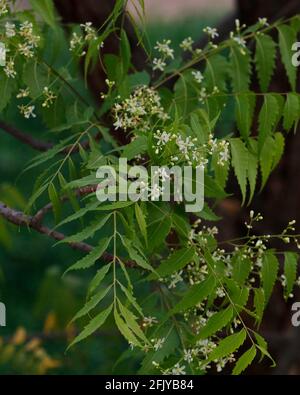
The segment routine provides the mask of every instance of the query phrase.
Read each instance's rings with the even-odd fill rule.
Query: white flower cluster
[[[21,114],[27,119],[31,118],[29,117],[36,118],[36,114],[34,113],[35,107],[34,105],[22,105],[18,106],[19,109]]]
[[[79,25],[82,29],[82,33],[78,34],[77,32],[73,32],[71,37],[69,50],[74,53],[80,57],[86,55],[86,50],[83,48],[92,41],[97,39],[97,33],[96,29],[92,26],[92,22],[88,22]],[[103,41],[100,45],[100,47],[103,47]]]
[[[242,29],[246,28],[246,24],[240,25],[240,21],[241,20],[237,19],[235,21],[236,30],[235,32],[231,31],[230,34],[230,38],[239,45],[241,54],[245,55],[246,53],[246,40],[242,37],[241,33]]]
[[[217,162],[220,166],[224,166],[229,161],[230,157],[229,142],[223,139],[214,139],[212,133],[209,137],[209,140],[207,144],[199,144],[197,138],[193,138],[189,136],[185,137],[180,134],[158,130],[153,134],[154,144],[152,147],[157,155],[163,153],[167,146],[170,145],[170,151],[174,153],[171,158],[171,164],[174,165],[179,162],[185,161],[190,165],[192,165],[204,167],[208,162],[208,157],[213,155],[217,158]]]
[[[161,100],[159,94],[153,89],[146,86],[140,86],[126,99],[120,103],[116,103],[113,108],[114,124],[115,129],[123,129],[123,130],[140,128],[144,130],[150,130],[150,121],[152,117],[162,120],[166,120],[169,116],[164,110],[161,104]]]
[[[53,103],[56,99],[57,97],[52,90],[51,90],[46,85],[43,90],[43,100],[42,107],[45,108],[49,108]],[[27,119],[32,118],[36,118],[36,114],[35,113],[34,114],[35,106],[30,103],[26,105],[19,105],[18,107],[20,111],[21,114]],[[17,99],[23,99],[29,97],[30,93],[28,86],[27,88],[24,88],[20,89],[16,96]]]
[[[11,57],[6,63],[4,69],[4,71],[8,78],[15,78],[17,74],[15,68],[15,63],[13,59]]]
[[[5,25],[5,37],[8,39],[18,36],[20,40],[17,47],[18,51],[15,56],[18,54],[20,54],[26,58],[31,59],[34,55],[34,50],[38,47],[40,40],[40,36],[34,34],[33,23],[26,21],[20,24],[18,31],[14,23],[7,22]],[[17,74],[15,68],[15,61],[14,57],[10,57],[7,61],[5,66],[4,71],[8,78],[15,78]],[[10,52],[9,46],[9,42],[5,44],[7,47],[6,52]]]
[[[42,103],[42,107],[47,108],[49,108],[53,103],[56,99],[57,97],[52,90],[50,90],[46,85],[43,90],[44,102]]]
[[[19,34],[23,39],[24,41],[18,44],[18,49],[21,54],[25,57],[28,58],[32,58],[34,55],[34,49],[37,48],[40,41],[40,36],[34,34],[33,29],[33,24],[30,22],[26,21],[20,25]],[[12,25],[11,28],[11,34],[13,30],[13,29]]]
[[[214,139],[212,134],[211,136],[210,134],[208,145],[210,149],[210,154],[213,155],[215,154],[217,157],[217,161],[218,165],[223,166],[229,161],[230,157],[230,155],[229,142],[223,139]]]
[[[170,47],[171,41],[166,39],[161,42],[157,42],[155,47],[154,48],[159,52],[161,56],[158,58],[157,57],[153,59],[153,70],[157,70],[164,71],[165,68],[167,64],[166,61],[169,59],[174,59],[174,50]]]

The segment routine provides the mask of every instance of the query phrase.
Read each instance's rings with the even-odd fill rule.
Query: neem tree
[[[279,235],[254,235],[253,224],[264,219],[251,210],[244,235],[234,240],[218,240],[218,217],[212,209],[229,195],[225,191],[229,174],[232,168],[241,190],[242,204],[250,204],[256,191],[259,177],[261,190],[284,152],[284,133],[296,128],[300,112],[300,101],[296,89],[297,68],[292,64],[292,47],[300,30],[300,20],[298,16],[269,25],[265,18],[260,18],[254,26],[243,26],[237,19],[235,29],[225,41],[215,46],[218,30],[208,27],[204,30],[210,40],[203,50],[194,49],[192,39],[186,38],[179,47],[189,56],[187,61],[176,59],[170,41],[166,39],[149,50],[144,30],[134,24],[138,42],[149,58],[147,70],[137,72],[132,64],[130,43],[120,21],[126,1],[116,0],[113,11],[100,29],[96,30],[90,22],[62,27],[57,21],[51,1],[32,1],[33,11],[14,11],[14,3],[2,0],[0,4],[1,26],[1,40],[6,46],[6,65],[0,69],[0,87],[1,130],[42,153],[34,157],[25,171],[40,167],[40,175],[33,183],[33,190],[26,212],[20,213],[0,202],[0,213],[7,220],[19,226],[28,226],[86,254],[66,271],[89,269],[92,277],[87,294],[87,302],[73,320],[84,320],[88,323],[70,345],[80,342],[100,328],[111,315],[118,329],[129,343],[128,350],[121,358],[134,358],[141,363],[139,373],[203,374],[212,369],[220,371],[228,364],[232,365],[234,374],[239,374],[256,359],[267,358],[273,361],[263,337],[257,332],[276,282],[281,280],[286,300],[290,296],[297,281],[297,253],[277,251],[271,247],[274,237],[298,248],[299,244],[292,220]],[[96,199],[97,169],[104,164],[117,168],[119,157],[127,158],[129,165],[140,164],[147,166],[203,166],[205,170],[205,207],[200,213],[187,214],[182,203],[156,201],[101,203]],[[53,142],[37,139],[9,124],[7,115],[12,106],[27,119],[40,118],[46,132],[51,132]],[[92,100],[83,82],[99,61],[107,77],[107,89],[96,100]],[[268,92],[278,55],[283,62],[291,88],[290,92]],[[233,113],[238,132],[223,132],[221,126],[224,113]],[[119,54],[110,54],[105,40],[113,33],[121,40]],[[78,224],[79,231],[69,237],[55,229]],[[256,93],[250,90],[250,83],[256,74],[262,92]],[[56,226],[48,227],[42,223],[48,213],[53,213]],[[161,192],[158,184],[156,191],[144,185],[150,197]],[[279,272],[279,259],[283,255],[284,273]],[[143,17],[143,0],[135,4]],[[168,80],[176,80],[173,89],[168,88]],[[50,203],[41,206],[47,196]],[[236,353],[243,346],[243,353]]]

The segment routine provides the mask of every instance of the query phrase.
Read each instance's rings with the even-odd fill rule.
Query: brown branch
[[[14,127],[11,126],[2,121],[0,121],[0,129],[1,129],[8,134],[27,145],[31,146],[34,149],[43,152],[53,148],[54,144],[53,143],[41,141],[37,139],[35,139],[31,136],[24,133]]]
[[[39,210],[32,218],[32,222],[39,224],[41,223],[45,215],[53,209],[53,204],[50,202]],[[97,188],[97,185],[91,185],[84,187],[80,188],[75,191],[74,192],[77,197],[80,197],[85,196],[94,192],[96,192]],[[64,196],[59,199],[63,203],[69,200],[69,196]]]
[[[0,129],[25,144],[38,151],[43,152],[48,151],[56,145],[51,142],[47,142],[37,139],[33,138],[33,137],[2,121],[0,121]],[[76,147],[70,146],[64,148],[59,152],[63,154],[76,153],[80,150],[79,149],[79,143]],[[81,142],[80,145],[85,150],[89,149],[90,144],[88,140],[84,140],[86,141]],[[95,137],[95,140],[98,141],[101,136],[99,132]]]
[[[20,212],[10,208],[0,201],[0,214],[9,222],[15,225],[20,226],[26,226],[42,234],[49,236],[55,240],[60,241],[64,240],[66,237],[65,235],[57,231],[53,231],[49,228],[41,224],[34,221],[32,216],[25,215],[23,212]],[[67,243],[71,248],[87,253],[91,252],[93,250],[93,246],[82,242],[76,243]],[[113,255],[106,252],[100,257],[105,261],[110,263],[113,259]],[[125,262],[126,266],[131,267],[135,266],[134,262],[129,260]]]

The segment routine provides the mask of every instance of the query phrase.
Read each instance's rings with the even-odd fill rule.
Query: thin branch
[[[24,213],[10,208],[0,201],[0,214],[9,222],[15,225],[20,226],[28,227],[35,230],[40,233],[49,236],[55,240],[60,241],[64,240],[66,237],[65,235],[57,231],[53,231],[49,228],[41,224],[34,221],[32,216],[25,215]],[[71,248],[87,253],[91,252],[93,250],[93,246],[82,242],[76,243],[67,243]],[[104,261],[109,262],[113,261],[113,256],[106,252],[101,257]],[[125,262],[126,266],[131,267],[135,266],[134,262],[129,260]]]
[[[46,142],[35,139],[31,136],[24,133],[14,127],[11,126],[2,121],[0,121],[0,129],[1,129],[8,134],[27,145],[31,146],[34,149],[43,152],[53,148],[54,144],[50,142]]]
[[[35,223],[39,223],[40,225],[45,215],[53,209],[53,204],[50,202],[39,210],[33,217],[32,220]],[[74,192],[77,197],[80,197],[85,196],[94,192],[96,192],[97,188],[97,185],[91,185],[84,187],[80,188],[75,191]],[[64,196],[59,199],[63,203],[69,200],[69,196]]]
[[[47,151],[54,147],[55,144],[51,142],[47,142],[37,139],[36,139],[29,135],[12,126],[11,126],[4,122],[0,120],[0,129],[25,144],[38,151],[43,152]],[[85,150],[89,149],[90,143],[88,139],[80,143],[80,145]],[[71,147],[64,147],[59,153],[66,154],[70,153]],[[72,154],[79,151],[79,146],[72,148]],[[94,139],[98,142],[101,136],[98,132]]]

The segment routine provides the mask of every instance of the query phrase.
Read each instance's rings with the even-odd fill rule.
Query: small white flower
[[[196,80],[196,82],[200,84],[203,80],[204,79],[203,74],[199,71],[193,71],[192,74],[193,75],[195,80]]]
[[[53,105],[53,103],[57,97],[54,93],[55,92],[51,91],[48,87],[44,87],[43,92],[43,94],[45,98],[43,104],[42,102],[42,107],[47,108],[49,108],[52,103]]]
[[[5,65],[4,71],[7,76],[7,77],[11,78],[15,78],[15,77],[17,74],[14,68],[14,63],[13,59],[11,59],[7,62],[6,63],[6,67]]]
[[[158,184],[154,184],[152,188],[151,187],[150,197],[151,195],[151,200],[156,200],[160,197],[161,193],[161,189]]]
[[[264,18],[259,17],[258,20],[259,24],[261,24],[263,26],[269,26],[269,23],[267,22],[267,18],[264,17]]]
[[[203,32],[207,33],[210,37],[212,39],[217,38],[219,35],[216,28],[212,28],[208,26],[204,29],[203,28]]]
[[[160,338],[156,339],[152,339],[151,342],[153,343],[153,347],[155,350],[156,351],[162,348],[165,341],[165,338]]]
[[[193,351],[191,350],[184,350],[184,360],[189,363],[191,363],[193,360]]]
[[[241,47],[246,47],[246,42],[243,38],[239,36],[235,36],[234,38],[233,36],[233,40],[239,44],[237,45],[243,46]]]
[[[180,46],[183,50],[184,51],[188,51],[192,52],[193,50],[193,46],[194,42],[191,37],[187,37],[189,38],[185,38],[180,45]]]
[[[26,89],[20,89],[19,92],[16,97],[17,98],[19,99],[28,97],[30,93],[29,88],[24,88]]]
[[[157,52],[159,52],[165,56],[165,58],[169,58],[174,59],[174,51],[171,47],[170,49],[171,40],[166,40],[166,39],[162,41],[164,42],[157,42],[155,47],[153,47],[159,51]]]
[[[169,289],[174,288],[175,288],[178,283],[183,281],[183,279],[181,275],[183,271],[182,270],[180,271],[175,273],[171,275],[171,281],[168,287]]]
[[[22,105],[17,107],[19,108],[21,114],[27,119],[31,118],[29,117],[36,118],[36,114],[34,113],[35,107],[34,105],[28,105],[26,106]]]
[[[171,373],[173,375],[184,375],[186,374],[185,370],[185,366],[183,364],[181,367],[179,363],[178,363],[172,368]]]
[[[164,70],[166,66],[166,63],[162,60],[164,59],[158,58],[154,58],[153,61],[153,70],[157,70],[164,71]]]
[[[79,26],[83,28],[85,33],[85,38],[84,36],[85,41],[89,41],[97,39],[97,35],[96,31],[94,27],[92,27],[92,22],[87,22],[83,24],[79,24],[81,25]]]
[[[18,45],[18,49],[21,55],[22,55],[27,58],[32,58],[34,54],[33,50],[33,46],[27,43],[19,43]]]

